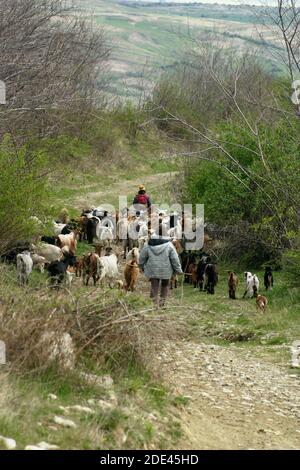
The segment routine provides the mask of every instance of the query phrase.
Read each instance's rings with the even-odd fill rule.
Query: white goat
[[[177,221],[177,224],[172,228],[168,231],[168,235],[172,238],[180,240],[182,239],[182,229],[181,222],[179,221]]]
[[[50,263],[52,262],[61,260],[63,256],[63,254],[62,250],[58,247],[53,245],[47,244],[40,244],[38,245],[31,245],[31,250],[32,248],[33,253],[43,257]]]
[[[53,226],[54,230],[54,235],[56,236],[60,235],[62,231],[66,225],[67,224],[58,223],[54,222]]]
[[[139,264],[139,262],[140,252],[138,248],[133,248],[127,255],[126,259],[127,263],[129,263],[134,260]]]
[[[118,259],[116,255],[112,254],[113,255],[99,257],[97,261],[97,267],[99,278],[100,283],[103,285],[105,279],[107,279],[109,283],[109,287],[111,284],[118,276],[119,275],[118,270]]]
[[[97,239],[101,242],[103,242],[102,245],[105,246],[110,246],[110,245],[114,238],[113,231],[111,228],[104,226],[98,224],[96,228],[96,235]]]
[[[47,259],[42,256],[40,256],[34,253],[31,253],[31,257],[33,262],[33,267],[39,270],[40,270],[41,273],[44,273],[45,264],[47,264]]]
[[[253,298],[257,293],[259,289],[259,285],[260,285],[258,277],[254,274],[253,276],[251,272],[245,272],[246,288],[243,298],[244,298],[247,296],[251,298]]]
[[[148,242],[148,236],[144,237],[139,237],[138,242],[138,248],[140,252],[143,248]]]
[[[33,262],[30,254],[31,253],[27,251],[17,255],[17,274],[19,283],[24,285],[28,283],[29,277],[32,271],[33,267]]]
[[[74,279],[75,275],[75,273],[67,270],[66,272],[65,281],[66,286],[70,288]]]

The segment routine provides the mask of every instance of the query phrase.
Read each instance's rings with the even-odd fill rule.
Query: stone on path
[[[68,413],[71,411],[75,411],[82,412],[88,414],[94,414],[95,412],[95,411],[88,407],[79,405],[71,405],[66,407],[60,406],[59,409],[60,409],[64,412]]]
[[[108,375],[100,376],[93,374],[81,372],[81,376],[88,384],[97,386],[107,388],[111,387],[114,383],[112,377]]]
[[[13,450],[15,449],[17,445],[15,440],[11,438],[7,438],[3,436],[0,436],[0,442],[2,442],[4,446],[7,450]]]
[[[42,448],[34,445],[27,445],[25,448],[26,451],[37,451],[46,450]]]
[[[294,368],[299,368],[300,366],[300,341],[294,341],[291,346],[291,351],[292,355],[291,366]]]
[[[77,426],[75,422],[71,420],[67,419],[64,418],[59,416],[55,416],[54,418],[54,422],[59,425],[64,426],[62,427],[75,428],[73,429],[77,428]]]
[[[74,344],[72,339],[69,333],[58,333],[54,331],[48,331],[43,333],[40,340],[39,345],[42,348],[45,359],[49,365],[54,362],[57,362],[62,369],[70,370],[74,369],[75,361],[75,355]]]
[[[50,393],[49,395],[48,393],[48,399],[53,400],[57,400],[57,396],[54,394]]]
[[[58,450],[60,449],[58,446],[50,444],[46,442],[43,441],[35,445],[27,445],[25,448],[25,450]]]
[[[50,444],[46,442],[43,441],[39,443],[38,442],[37,447],[43,448],[41,449],[45,450],[59,450],[59,447],[56,445]]]

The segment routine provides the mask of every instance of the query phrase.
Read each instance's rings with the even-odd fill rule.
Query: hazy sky
[[[164,1],[168,1],[172,2],[173,1],[177,3],[206,3],[210,4],[217,3],[222,4],[239,5],[244,4],[257,5],[264,6],[271,5],[275,5],[277,4],[277,0],[162,0]],[[158,0],[140,0],[140,1],[144,1],[155,2]],[[135,1],[139,1],[139,0],[135,0]]]

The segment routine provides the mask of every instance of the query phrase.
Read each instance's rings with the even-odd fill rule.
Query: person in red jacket
[[[140,185],[138,189],[138,193],[135,197],[133,201],[133,205],[138,205],[148,209],[148,211],[151,207],[151,200],[149,196],[146,192],[145,186],[144,185]]]

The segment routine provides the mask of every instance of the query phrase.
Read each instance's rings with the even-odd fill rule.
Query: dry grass
[[[0,411],[0,428],[3,435],[16,439],[18,448],[44,440],[65,449],[162,448],[169,448],[178,438],[180,431],[174,413],[175,397],[161,385],[160,376],[155,367],[154,357],[160,352],[162,341],[176,339],[184,330],[184,318],[182,323],[163,312],[154,311],[143,298],[114,290],[77,286],[70,291],[65,289],[55,290],[46,287],[46,280],[39,275],[37,283],[31,282],[31,287],[21,288],[16,283],[14,269],[0,264],[0,338],[6,342],[8,363],[1,376]],[[76,358],[74,370],[61,370],[59,362],[50,364],[48,349],[41,339],[46,332],[68,333],[72,337]],[[77,404],[89,406],[88,399],[93,399],[95,413],[89,416],[72,413],[65,416],[74,420],[78,426],[75,430],[61,428],[53,430],[53,416],[61,413],[60,405],[67,406]],[[108,388],[92,383],[82,373],[91,373],[90,378],[110,374],[114,383]],[[111,409],[103,409],[97,405],[99,398],[113,405]],[[46,397],[52,392],[59,398],[53,402]]]
[[[3,279],[4,271],[0,280],[0,294],[2,298],[2,304],[0,312],[0,336],[6,344],[8,360],[11,368],[15,370],[33,370],[47,368],[49,364],[48,357],[48,350],[41,338],[46,334],[53,332],[70,334],[74,344],[77,364],[88,357],[95,364],[103,366],[109,362],[116,367],[123,368],[129,363],[134,361],[149,369],[153,357],[160,349],[161,342],[172,337],[176,337],[184,331],[184,323],[174,319],[170,316],[147,307],[136,305],[135,298],[124,294],[116,290],[89,289],[82,287],[72,293],[64,288],[59,291],[45,287],[37,289],[31,288],[21,288],[7,285],[10,281]]]

